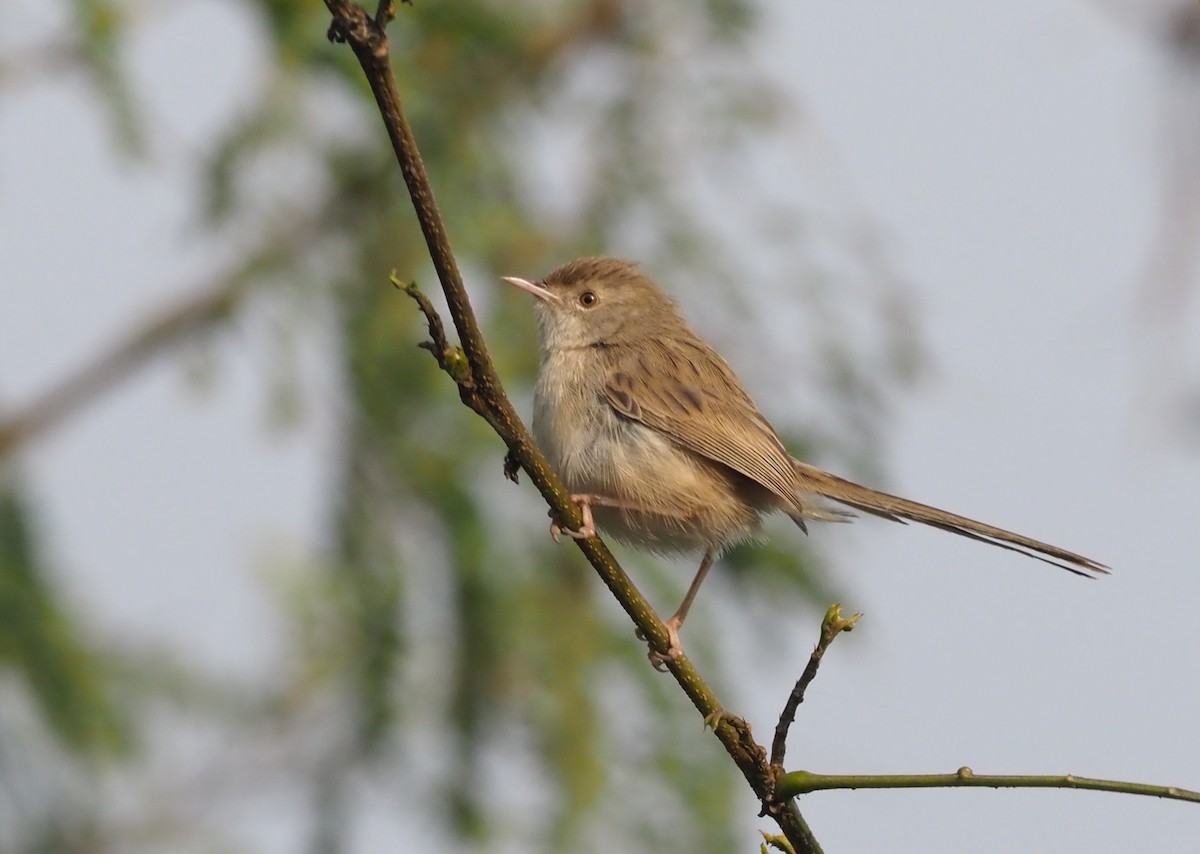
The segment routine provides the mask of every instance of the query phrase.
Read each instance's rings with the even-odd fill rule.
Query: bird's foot
[[[636,633],[639,640],[647,641],[649,645],[647,656],[655,670],[661,672],[666,672],[666,664],[676,660],[683,654],[679,631],[683,621],[673,617],[663,622],[668,634],[668,648],[665,652],[661,652],[654,646],[652,642],[648,642],[643,632],[639,629]]]
[[[552,509],[549,514],[551,516],[550,531],[551,536],[555,543],[560,542],[560,534],[564,534],[574,539],[581,540],[596,536],[597,530],[595,526],[591,506],[594,496],[578,494],[574,494],[569,497],[579,507],[583,520],[583,524],[579,529],[575,530],[559,524]]]

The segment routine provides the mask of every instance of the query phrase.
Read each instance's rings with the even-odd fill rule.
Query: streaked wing
[[[723,359],[701,342],[667,339],[645,342],[624,354],[618,355],[608,372],[604,387],[607,400],[618,414],[657,430],[688,450],[735,470],[779,496],[787,506],[799,511],[792,458]]]

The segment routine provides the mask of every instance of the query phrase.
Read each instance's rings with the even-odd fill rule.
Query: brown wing
[[[735,470],[779,496],[787,506],[800,513],[792,458],[723,359],[701,342],[675,339],[646,341],[615,360],[605,380],[605,396],[618,414],[657,430],[688,450]]]

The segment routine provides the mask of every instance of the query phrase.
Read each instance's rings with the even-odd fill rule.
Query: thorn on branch
[[[514,483],[519,483],[519,473],[521,466],[520,460],[514,449],[510,448],[505,457],[504,462],[504,476]]]
[[[364,8],[357,3],[346,0],[326,0],[326,4],[331,13],[331,22],[326,34],[330,42],[349,44],[356,54],[385,55],[387,51],[385,27],[394,15],[395,7],[393,0],[382,0],[375,17],[370,16]]]

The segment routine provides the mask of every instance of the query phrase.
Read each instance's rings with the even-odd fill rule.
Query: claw
[[[666,665],[670,662],[677,660],[683,653],[679,632],[682,621],[673,616],[663,624],[667,631],[669,642],[668,649],[665,653],[660,652],[651,645],[648,650],[647,657],[656,671],[661,672],[666,672]],[[646,641],[644,634],[639,630],[636,634],[640,640]]]
[[[554,510],[549,511],[552,520],[550,526],[550,534],[555,543],[560,542],[560,535],[564,534],[574,539],[581,540],[596,536],[597,530],[595,526],[591,509],[591,496],[583,495],[572,495],[571,499],[579,508],[583,517],[583,524],[578,530],[574,530],[560,524],[554,518]]]

